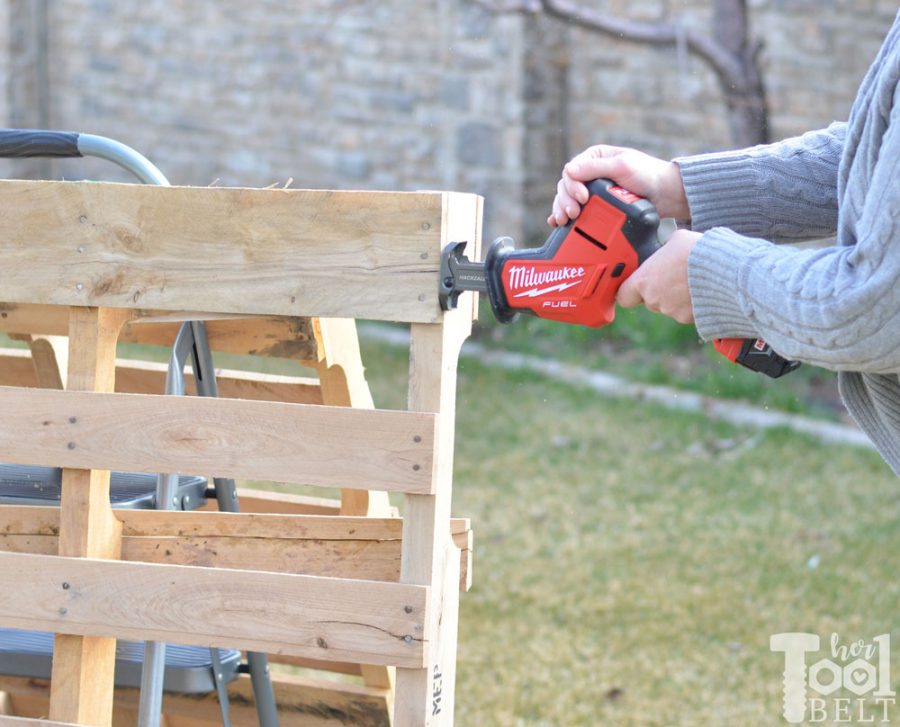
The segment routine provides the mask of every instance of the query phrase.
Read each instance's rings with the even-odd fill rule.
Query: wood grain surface
[[[364,411],[340,407],[206,398],[61,391],[0,387],[0,461],[82,468],[100,468],[151,473],[172,472],[337,487],[371,488],[408,492],[431,491],[435,418],[432,414],[382,410]]]
[[[88,182],[0,181],[0,201],[4,210],[4,233],[0,239],[0,286],[4,302],[161,309],[299,316],[346,317],[414,322],[437,322],[442,316],[437,297],[444,208],[456,197],[477,205],[477,196],[443,192],[372,192],[176,187]]]

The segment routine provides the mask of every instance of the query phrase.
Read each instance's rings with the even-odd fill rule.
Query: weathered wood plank
[[[297,377],[255,373],[236,370],[224,369],[216,371],[216,380],[219,398],[224,398],[267,401],[278,401],[286,403],[323,404],[322,390],[318,380],[310,377]],[[159,363],[124,359],[117,359],[116,393],[159,394],[164,392],[167,365]],[[185,376],[187,391],[196,392],[193,374],[188,372]],[[2,361],[0,361],[0,376],[2,376]]]
[[[300,514],[238,513],[199,510],[187,511],[115,510],[114,515],[121,524],[123,537],[234,537],[308,540],[401,540],[402,520],[396,517],[382,518]],[[0,535],[57,535],[59,531],[59,508],[50,506],[26,506],[6,505],[0,508]],[[452,522],[453,537],[464,537],[469,529],[469,520],[455,518]]]
[[[237,492],[242,513],[272,513],[295,514],[336,515],[340,513],[341,501],[333,498],[312,496],[245,488],[238,488]],[[209,507],[215,507],[213,502]]]
[[[377,518],[361,517],[183,511],[115,510],[114,515],[121,524],[123,536],[138,537],[156,537],[160,536],[278,538],[304,540],[400,540],[402,533],[402,520],[398,518]],[[58,535],[60,511],[58,507],[27,506],[5,506],[0,509],[0,535]],[[468,529],[468,520],[454,520],[454,532],[463,532]]]
[[[317,379],[310,377],[297,377],[260,374],[228,369],[217,370],[218,393],[221,398],[272,401],[291,403],[323,404],[321,386]],[[115,391],[119,393],[160,394],[164,391],[166,371],[166,364],[126,359],[117,359]],[[35,388],[39,386],[38,378],[29,351],[21,349],[0,349],[0,386],[17,386]],[[193,392],[195,388],[192,373],[186,373],[187,390]]]
[[[415,325],[411,326],[409,393],[409,410],[434,412],[439,416],[438,437],[435,443],[435,493],[428,495],[407,495],[405,499],[401,582],[428,584],[433,588],[434,597],[429,615],[429,628],[432,635],[427,669],[398,669],[394,721],[396,727],[427,725],[453,725],[454,719],[455,684],[460,572],[460,552],[448,536],[452,488],[456,395],[456,369],[461,346],[471,331],[475,300],[461,300],[458,309],[445,315],[441,325]],[[458,198],[446,207],[442,226],[445,242],[475,238],[472,253],[477,253],[480,240],[481,210],[479,201]]]
[[[88,636],[106,636],[206,646],[225,646],[254,651],[291,654],[319,659],[392,665],[422,666],[427,649],[424,620],[428,588],[403,584],[298,575],[8,553],[0,553],[0,622],[5,626]]]
[[[172,346],[180,324],[174,321],[193,320],[205,320],[211,350],[232,353],[314,361],[317,357],[316,339],[313,335],[311,318],[289,317],[229,316],[227,314],[190,311],[179,312],[137,309],[133,311],[135,318],[126,324],[120,335],[120,342],[167,346]],[[0,301],[0,332],[45,335],[66,335],[68,330],[68,307],[54,305],[5,303]]]
[[[121,511],[114,512],[122,524],[122,560],[290,573],[394,582],[399,581],[402,522],[399,518],[342,517],[242,514],[209,512]],[[50,555],[56,553],[59,508],[9,506],[0,508],[0,551]],[[471,585],[472,533],[468,520],[452,519],[451,536],[460,549],[460,589],[467,590]]]
[[[159,536],[142,537],[126,536],[122,539],[122,561],[261,571],[388,582],[398,582],[400,570],[400,540],[325,540],[294,538],[231,536]],[[44,555],[55,555],[58,537],[50,535],[0,535],[0,551]]]
[[[364,411],[324,406],[187,397],[86,393],[0,387],[0,461],[85,468],[96,467],[144,472],[201,472],[223,477],[248,478],[332,487],[373,488],[410,492],[431,492],[432,483],[432,449],[435,436],[434,415],[384,410]]]
[[[474,195],[432,192],[399,193],[173,187],[103,183],[2,181],[0,185],[4,228],[0,249],[4,265],[0,277],[3,302],[184,310],[272,315],[344,317],[435,323],[442,317],[437,298],[443,212],[453,198],[477,200]]]
[[[122,511],[114,513],[122,521],[123,533],[134,537],[163,536],[275,538],[302,540],[400,540],[402,535],[402,520],[398,518],[377,518],[361,516],[329,516],[202,512]],[[40,508],[28,508],[33,511]]]
[[[389,727],[390,721],[386,699],[386,690],[295,675],[273,672],[272,681],[279,712],[279,727]],[[214,694],[201,696],[193,695],[166,694],[163,705],[166,727],[221,727],[221,718],[218,703]],[[48,691],[46,681],[0,676],[0,687],[10,693],[17,713],[35,717],[46,714]],[[258,723],[249,676],[243,676],[228,686],[230,701],[230,716],[233,727],[257,727]],[[115,691],[113,727],[133,727],[137,722],[138,690],[121,688]]]
[[[399,542],[347,541],[332,543],[312,543],[275,539],[266,543],[246,538],[214,538],[201,540],[194,538],[134,538],[125,536],[122,547],[122,560],[127,561],[224,568],[265,570],[273,572],[394,582],[399,581],[400,553]],[[50,555],[55,554],[58,540],[55,536],[15,536],[0,535],[0,551]],[[472,549],[460,548],[459,592],[469,592],[472,584]]]
[[[317,356],[317,344],[313,335],[311,318],[303,317],[255,317],[251,318],[215,319],[206,321],[207,337],[212,351],[268,357],[293,359],[298,361],[315,360]],[[168,346],[174,342],[180,323],[149,322],[146,318],[125,326],[120,340],[124,342]],[[158,317],[158,312],[147,311],[147,317]]]
[[[57,634],[54,643],[50,716],[54,720],[77,722],[103,727],[111,723],[116,641],[105,634],[81,635]],[[121,525],[112,515],[109,496],[109,471],[84,469],[63,469],[58,550],[60,555],[90,558],[118,558],[121,546]],[[111,392],[114,387],[116,342],[122,326],[130,315],[127,310],[106,308],[72,308],[69,313],[68,392],[44,391],[55,396],[90,396],[94,392]],[[29,447],[18,432],[10,432],[6,439],[20,447]],[[7,389],[13,391],[36,393],[41,390]]]
[[[15,386],[38,387],[37,373],[29,351],[25,349],[0,349],[0,386]]]

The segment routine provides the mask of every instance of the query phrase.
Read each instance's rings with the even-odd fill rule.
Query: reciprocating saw
[[[510,323],[520,312],[542,318],[593,327],[606,326],[614,320],[616,293],[623,282],[659,248],[658,236],[659,216],[653,204],[606,179],[597,179],[587,185],[589,197],[576,218],[556,229],[540,248],[516,249],[510,237],[497,238],[489,247],[483,263],[471,261],[463,255],[467,242],[450,242],[444,249],[441,262],[440,301],[445,310],[454,308],[461,291],[476,291],[486,294],[495,317],[502,323]],[[713,346],[725,357],[752,370],[777,378],[796,369],[800,363],[783,358],[761,339],[716,339]]]

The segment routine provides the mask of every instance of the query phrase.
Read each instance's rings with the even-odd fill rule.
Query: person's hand
[[[563,226],[578,215],[582,204],[587,202],[589,194],[584,183],[599,178],[608,178],[624,188],[651,201],[656,207],[661,217],[687,219],[690,215],[680,170],[675,163],[656,158],[634,149],[602,145],[590,147],[576,156],[565,165],[557,190],[551,213],[546,222],[552,226]]]
[[[634,307],[643,303],[649,310],[663,314],[681,323],[692,323],[694,320],[688,280],[688,256],[702,234],[686,230],[677,230],[661,248],[646,260],[620,287],[617,296],[617,303],[624,307]]]

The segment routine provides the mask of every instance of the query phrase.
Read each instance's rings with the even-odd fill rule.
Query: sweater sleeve
[[[859,214],[853,226],[841,225],[837,246],[821,249],[798,249],[793,246],[780,246],[721,227],[713,227],[699,239],[689,257],[688,274],[697,328],[703,338],[761,336],[784,356],[832,369],[880,373],[900,373],[900,185],[896,181],[900,172],[900,103],[892,108],[865,198],[859,201]],[[748,200],[748,207],[758,208]]]
[[[834,234],[837,220],[837,187],[838,169],[847,129],[846,123],[835,123],[825,129],[773,144],[732,151],[674,159],[680,168],[690,208],[692,229],[705,231],[717,226],[725,226],[746,235],[784,242],[826,237]]]

